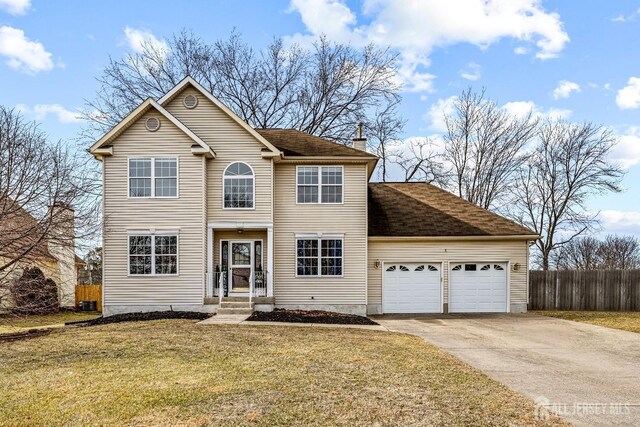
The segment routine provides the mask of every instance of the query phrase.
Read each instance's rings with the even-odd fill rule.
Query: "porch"
[[[207,268],[205,288],[205,304],[222,304],[224,297],[225,302],[238,301],[247,301],[250,306],[254,303],[273,304],[273,227],[271,223],[252,223],[219,222],[207,224]]]

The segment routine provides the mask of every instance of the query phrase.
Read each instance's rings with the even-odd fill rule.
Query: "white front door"
[[[442,313],[441,289],[441,277],[440,264],[434,263],[384,263],[383,282],[383,313]]]
[[[253,241],[230,241],[230,263],[229,286],[229,293],[240,294],[248,294],[250,291],[250,281],[252,277],[253,267]]]
[[[449,283],[449,312],[453,313],[474,312],[486,313],[495,312],[507,312],[507,264],[496,262],[472,263],[450,263],[451,267]]]

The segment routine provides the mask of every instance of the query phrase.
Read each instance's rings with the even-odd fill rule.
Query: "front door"
[[[250,284],[253,262],[253,250],[251,241],[231,241],[230,244],[231,252],[229,286],[229,292],[239,294],[248,294],[250,291]]]

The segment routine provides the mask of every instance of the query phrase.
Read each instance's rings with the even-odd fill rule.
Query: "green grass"
[[[91,312],[78,312],[62,311],[64,312],[46,315],[23,316],[5,315],[0,318],[0,334],[20,332],[30,329],[50,327],[63,327],[65,322],[85,320],[91,319],[99,316],[99,313]]]
[[[576,321],[601,326],[633,332],[640,333],[640,312],[612,312],[590,311],[531,311],[531,313],[568,320]]]
[[[445,352],[411,335],[351,329],[325,328],[314,329],[279,326],[198,325],[188,320],[163,320],[150,322],[132,322],[91,327],[58,329],[47,336],[0,344],[0,426],[120,425],[189,426],[235,425],[239,426],[308,425],[381,426],[394,425],[561,425],[560,420],[535,421],[533,403]]]

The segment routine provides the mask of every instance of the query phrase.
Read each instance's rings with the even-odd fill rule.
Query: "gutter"
[[[492,241],[509,240],[524,240],[528,241],[537,240],[541,237],[538,235],[505,235],[501,236],[491,235],[487,236],[368,236],[369,241],[391,242],[394,241],[468,241],[484,241],[488,240]]]

